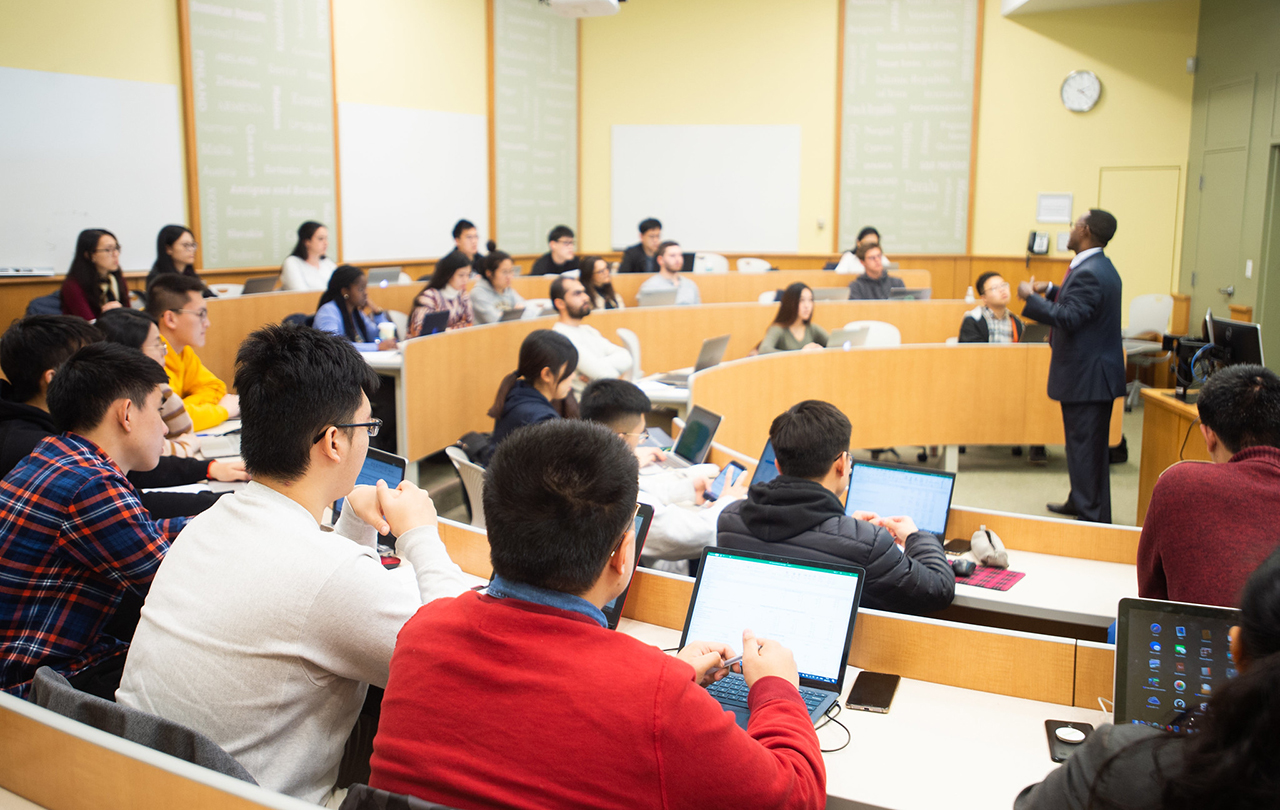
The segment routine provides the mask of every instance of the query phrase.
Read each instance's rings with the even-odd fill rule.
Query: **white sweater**
[[[625,347],[609,342],[596,328],[583,324],[572,326],[558,321],[552,329],[565,336],[573,343],[579,354],[578,363],[576,371],[579,376],[574,385],[575,391],[580,391],[584,384],[581,378],[585,378],[585,382],[606,378],[617,378],[622,374],[630,370],[633,362],[629,351]]]
[[[326,290],[331,276],[337,265],[331,260],[327,258],[321,258],[318,267],[313,266],[301,258],[291,255],[285,259],[282,265],[281,282],[281,289],[287,291],[296,291],[309,290],[322,292]]]
[[[717,536],[717,523],[720,513],[733,499],[723,498],[705,506],[697,506],[694,479],[700,477],[714,478],[720,472],[714,464],[701,464],[688,468],[640,475],[638,500],[651,506],[654,512],[642,553],[643,564],[648,567],[688,575],[687,560],[699,558],[704,547],[715,545]]]
[[[324,803],[334,787],[344,744],[361,709],[369,683],[385,687],[397,632],[425,601],[464,592],[469,587],[432,526],[413,529],[399,538],[396,547],[406,564],[388,572],[376,553],[376,533],[347,508],[334,531],[323,530],[303,506],[262,484],[253,482],[192,520],[175,541],[153,580],[128,656],[117,701],[172,720],[205,734],[235,757],[264,787],[316,803]]]

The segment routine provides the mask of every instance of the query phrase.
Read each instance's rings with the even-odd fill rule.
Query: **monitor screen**
[[[1210,335],[1212,342],[1228,351],[1230,356],[1224,362],[1228,365],[1247,364],[1264,365],[1259,324],[1217,318],[1207,314],[1206,319],[1209,324]]]
[[[762,452],[752,477],[751,484],[767,483],[777,477],[779,473],[776,464],[776,459],[771,440],[768,440]]]
[[[674,448],[675,453],[691,463],[703,463],[722,418],[696,405],[689,413],[685,426],[678,438]]]
[[[863,462],[856,462],[852,469],[845,512],[850,516],[856,511],[873,512],[883,517],[898,516],[909,516],[919,529],[944,539],[955,479],[955,474],[925,469]]]
[[[801,678],[832,684],[838,683],[844,669],[853,618],[858,599],[861,569],[839,570],[797,560],[757,556],[708,547],[699,568],[697,588],[686,625],[685,639],[720,642],[741,651],[743,629],[751,628],[757,637],[776,640],[793,652]]]
[[[379,479],[384,480],[391,489],[398,486],[403,479],[407,462],[404,458],[380,451],[370,447],[356,481],[356,485],[376,485]],[[344,504],[344,499],[338,499],[333,505],[333,522],[336,523]]]
[[[1229,647],[1229,628],[1240,620],[1238,610],[1149,600],[1125,599],[1120,602],[1116,676],[1115,723],[1143,724],[1170,731],[1196,731],[1203,720],[1203,713],[1212,694],[1237,672]]]

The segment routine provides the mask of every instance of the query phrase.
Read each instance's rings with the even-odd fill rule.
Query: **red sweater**
[[[695,682],[690,665],[622,633],[604,629],[584,615],[513,599],[497,599],[470,593],[425,604],[400,632],[393,655],[372,760],[371,786],[460,808],[668,808],[672,807],[815,808],[825,807],[825,769],[815,731],[796,688],[781,678],[763,678],[750,690],[750,736]]]
[[[66,277],[60,289],[61,295],[61,306],[63,314],[79,316],[89,321],[95,320],[101,313],[100,307],[95,307],[89,300],[81,286],[72,278]],[[113,272],[119,290],[123,307],[128,305],[128,287],[121,271]]]
[[[1280,513],[1280,448],[1260,446],[1242,449],[1225,464],[1183,462],[1170,467],[1161,476],[1153,490],[1138,549],[1138,583],[1140,597],[1231,607],[1238,607],[1238,597],[1247,577],[1280,541],[1280,533],[1273,522]]]

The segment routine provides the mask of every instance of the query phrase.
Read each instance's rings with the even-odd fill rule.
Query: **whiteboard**
[[[363,261],[443,256],[454,248],[451,232],[457,220],[465,218],[478,225],[482,247],[488,233],[488,183],[487,120],[484,116],[345,102],[339,104],[341,194],[345,259]]]
[[[177,86],[0,67],[0,109],[5,112],[0,134],[0,266],[53,267],[59,275],[66,272],[72,260],[77,236],[82,229],[100,227],[114,232],[122,246],[121,263],[126,270],[149,269],[154,259],[155,238],[163,225],[185,221],[181,119]]]
[[[796,252],[799,241],[800,162],[801,130],[799,125],[614,125],[612,129],[611,247],[619,250],[639,241],[638,223],[647,217],[657,217],[663,224],[663,237],[680,241],[686,251],[756,252]]]

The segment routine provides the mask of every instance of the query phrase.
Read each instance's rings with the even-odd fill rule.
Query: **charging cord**
[[[851,731],[840,721],[836,717],[843,710],[841,705],[838,700],[824,713],[824,717],[815,727],[815,731],[821,729],[830,723],[834,723],[844,730],[846,735],[846,741],[838,747],[830,749],[822,748],[820,753],[834,753],[842,750],[850,744],[851,740]],[[833,708],[835,711],[834,715],[832,712]]]

